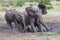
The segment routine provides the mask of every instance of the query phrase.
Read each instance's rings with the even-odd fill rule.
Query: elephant
[[[17,31],[25,32],[23,31],[25,30],[23,30],[25,26],[24,25],[23,19],[24,21],[22,13],[14,10],[7,10],[5,15],[5,19],[7,23],[10,27],[12,30],[13,28],[12,23],[14,22],[15,23],[15,27]]]
[[[30,33],[31,32],[37,32],[36,28],[35,30],[34,22],[37,14],[35,13],[36,11],[34,8],[30,7],[26,7],[25,12],[23,13],[25,17],[25,24],[26,28],[25,28],[26,32],[28,31],[29,33],[29,30],[26,30],[26,29],[30,29]]]
[[[9,28],[13,29],[12,24],[13,21],[15,23],[15,27],[18,31],[25,32],[30,32],[28,31],[33,32],[42,32],[42,28],[41,25],[45,27],[46,31],[49,31],[45,24],[44,24],[42,16],[43,15],[47,14],[46,7],[46,5],[42,4],[38,4],[38,8],[40,9],[36,10],[35,8],[31,7],[26,7],[25,12],[21,12],[23,13],[17,11],[11,10],[6,11],[5,17],[7,24],[11,27]],[[36,26],[37,28],[39,30],[36,30]]]
[[[39,29],[39,27],[41,25],[45,27],[45,31],[50,31],[48,29],[44,22],[43,22],[43,18],[42,17],[44,15],[47,14],[46,5],[43,4],[38,4],[38,7],[39,9],[37,10],[38,12],[37,12],[38,18],[37,18],[37,21],[35,21],[35,26],[38,26],[38,29]],[[40,29],[41,30],[43,31],[42,29]],[[38,25],[39,25],[39,26]],[[42,28],[42,27],[41,28]]]
[[[37,10],[31,7],[28,7],[26,8],[26,11],[29,16],[28,18],[26,17],[26,19],[29,19],[29,20],[26,21],[29,22],[29,20],[31,21],[35,20],[32,25],[32,22],[31,22],[31,25],[33,26],[34,29],[36,27],[38,28],[38,32],[42,32],[43,31],[41,25],[45,27],[46,31],[49,31],[45,24],[43,21],[42,15],[44,15],[47,14],[47,11],[46,11],[46,5],[43,4],[38,4],[38,7],[40,9]],[[29,24],[29,23],[26,23],[26,24]],[[31,11],[33,12],[31,13]],[[29,18],[30,17],[30,19]]]

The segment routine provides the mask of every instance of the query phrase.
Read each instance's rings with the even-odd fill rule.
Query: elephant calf
[[[36,19],[38,20],[35,24],[36,27],[37,25],[39,30],[39,27],[41,25],[45,27],[46,31],[49,31],[47,27],[43,21],[42,15],[43,15],[47,14],[46,5],[42,4],[38,4],[38,8],[40,8],[36,11],[38,11],[37,14],[39,18]],[[41,24],[38,26],[37,24]],[[42,27],[41,26],[41,28],[42,28]]]
[[[20,14],[22,13],[20,12],[18,12],[13,10],[10,10],[6,11],[5,17],[7,24],[11,27],[9,28],[13,29],[12,24],[13,21],[15,23],[15,27],[17,31],[19,31],[23,32],[23,28],[25,27],[24,24],[23,20],[25,19],[21,18],[24,16]]]

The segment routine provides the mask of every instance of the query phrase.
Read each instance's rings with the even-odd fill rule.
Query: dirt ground
[[[59,35],[58,36],[44,36],[44,34],[43,33],[15,33],[14,31],[9,30],[9,27],[6,24],[5,25],[3,21],[5,20],[2,21],[0,24],[0,40],[60,40],[60,38],[59,38],[60,36]],[[60,33],[60,14],[56,12],[52,12],[52,11],[45,15],[43,15],[43,19],[46,24],[49,30],[50,30],[50,32],[53,32],[53,33]],[[0,21],[1,21],[1,19],[3,19],[4,17],[2,17],[0,16]],[[52,12],[52,13],[51,12]],[[54,13],[55,13],[55,14]],[[3,22],[3,23],[2,23]]]

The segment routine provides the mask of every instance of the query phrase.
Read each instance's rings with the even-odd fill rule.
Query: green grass
[[[60,10],[60,1],[56,1],[55,4],[53,1],[53,4],[52,4],[55,10]]]
[[[43,33],[43,35],[48,36],[58,36],[60,34],[49,32],[45,33],[47,32]]]
[[[11,9],[11,10],[17,10],[20,11],[23,10],[25,7],[27,7],[27,5],[24,6],[24,5],[22,7],[19,7],[19,6],[18,7],[15,7],[15,6],[9,6],[9,7],[0,7],[0,11],[5,12],[7,10]],[[52,5],[54,7],[53,10],[57,10],[60,11],[60,1],[52,2]],[[35,5],[33,6],[34,8],[36,7],[37,8],[37,6],[36,5],[37,5],[37,3],[33,3]],[[36,5],[35,4],[36,4]]]

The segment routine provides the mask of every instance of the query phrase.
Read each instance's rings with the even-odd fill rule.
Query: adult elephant
[[[19,31],[23,32],[24,31],[23,28],[25,27],[24,24],[24,19],[22,13],[17,11],[11,10],[7,10],[9,11],[6,11],[5,17],[7,24],[11,27],[9,28],[13,29],[12,22],[16,23],[15,24],[15,27],[17,31]]]
[[[44,15],[47,14],[46,5],[43,4],[38,4],[38,7],[39,9],[37,10],[38,11],[37,14],[39,18],[37,19],[39,21],[35,22],[35,26],[38,26],[38,29],[39,29],[39,27],[40,25],[44,26],[46,31],[49,31],[47,27],[43,21],[42,15]],[[39,25],[39,24],[41,24]],[[38,26],[39,25],[39,26]],[[39,31],[39,30],[38,30]]]
[[[43,4],[40,4],[38,6],[39,9],[37,10],[31,7],[28,7],[26,8],[26,11],[28,15],[28,17],[26,17],[26,19],[29,19],[29,20],[27,20],[26,24],[29,24],[29,20],[30,20],[30,22],[31,24],[30,25],[32,25],[31,27],[33,27],[35,29],[36,26],[38,28],[38,32],[42,32],[42,29],[41,29],[42,28],[41,25],[45,27],[46,31],[49,31],[45,24],[43,21],[42,15],[44,15],[47,14],[47,11],[46,11],[46,5]],[[30,19],[29,18],[30,18]]]

